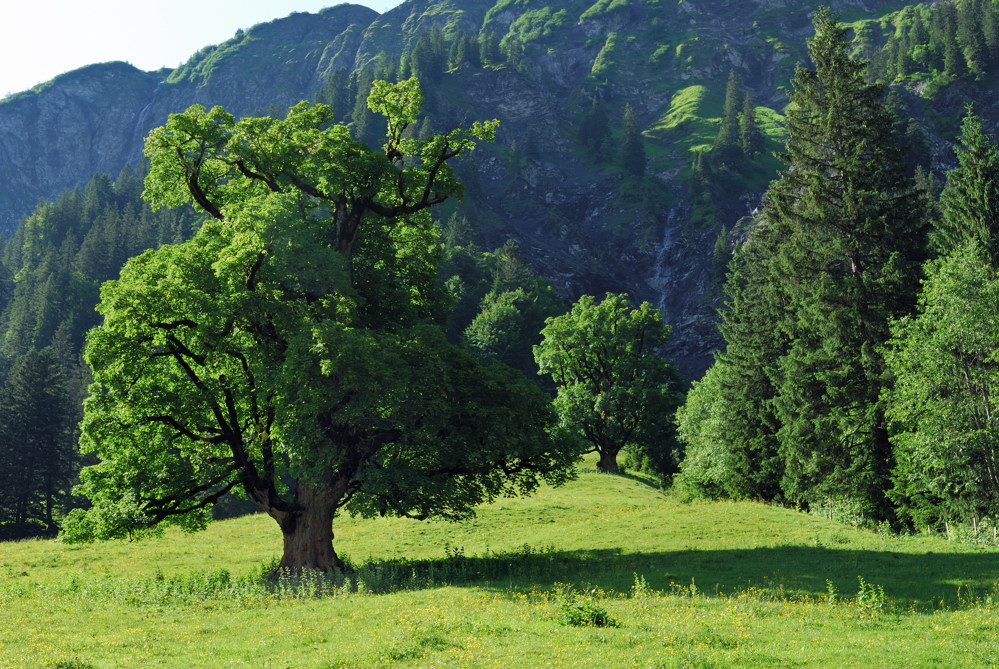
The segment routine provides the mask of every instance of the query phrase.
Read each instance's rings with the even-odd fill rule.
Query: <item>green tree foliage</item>
[[[750,159],[763,152],[765,139],[756,119],[756,110],[751,96],[748,92],[744,95],[739,130],[740,146],[745,156]]]
[[[783,501],[781,485],[784,469],[777,436],[779,422],[774,410],[776,363],[788,348],[787,323],[790,316],[785,306],[789,298],[782,284],[769,280],[781,240],[785,238],[786,228],[779,223],[758,225],[730,262],[725,292],[730,297],[722,314],[720,328],[726,342],[726,348],[716,354],[714,363],[701,380],[694,383],[677,415],[678,436],[685,445],[685,454],[678,483],[695,495],[713,498],[723,497]]]
[[[746,192],[759,187],[752,185],[770,177],[762,173],[757,160],[764,147],[765,138],[757,123],[756,112],[751,96],[744,92],[735,71],[730,71],[727,83],[724,107],[718,133],[712,143],[710,151],[698,151],[693,158],[688,186],[694,205],[694,220],[709,226],[736,220],[742,213],[743,206],[732,194]]]
[[[905,7],[894,15],[894,20],[882,42],[869,24],[861,29],[857,36],[866,52],[873,53],[873,75],[884,81],[909,78],[943,84],[960,77],[982,78],[993,66],[999,53],[999,8],[990,0],[943,0],[936,3],[922,3]]]
[[[458,68],[466,64],[474,68],[479,68],[482,64],[480,46],[478,39],[474,36],[469,35],[463,31],[458,31],[455,35],[450,47],[448,55],[448,63],[450,68]]]
[[[981,77],[988,66],[989,52],[983,31],[982,18],[987,14],[994,14],[994,10],[986,13],[982,0],[964,0],[957,5],[957,35],[963,58],[969,74],[976,78]],[[989,9],[991,10],[992,1],[988,0]]]
[[[506,64],[511,68],[517,71],[523,71],[525,67],[524,61],[525,51],[523,42],[518,38],[512,34],[506,36],[501,42],[501,47]]]
[[[732,251],[731,242],[729,238],[729,231],[727,227],[723,225],[719,232],[712,249],[712,258],[711,262],[712,280],[714,286],[719,287],[724,284],[728,266],[732,256]]]
[[[538,378],[538,369],[533,356],[533,346],[541,342],[540,332],[548,318],[566,313],[566,306],[548,280],[536,274],[525,261],[516,243],[511,239],[493,252],[483,252],[473,243],[471,226],[464,217],[455,215],[446,227],[444,257],[441,267],[441,277],[452,294],[454,305],[450,314],[449,340],[462,341],[488,358],[500,361],[522,372],[530,378]]]
[[[850,58],[847,37],[826,8],[818,10],[809,50],[816,69],[797,68],[788,119],[787,168],[767,191],[760,220],[731,275],[728,289],[732,298],[722,328],[727,345],[709,382],[691,392],[691,405],[681,413],[681,431],[704,471],[712,439],[722,436],[717,448],[739,468],[723,475],[712,473],[709,487],[727,494],[784,499],[804,506],[841,498],[878,517],[888,515],[885,496],[892,459],[879,393],[886,383],[881,348],[888,337],[888,320],[912,310],[925,237],[923,212],[905,175],[901,151],[894,139],[894,119],[884,105],[882,87],[866,83],[863,63]],[[755,468],[780,477],[778,494],[772,480],[762,481],[749,473]],[[693,421],[707,415],[717,423],[703,428]]]
[[[357,80],[351,77],[349,72],[342,68],[336,68],[329,76],[324,84],[315,95],[315,101],[330,106],[333,110],[335,118],[342,123],[349,123],[357,96],[355,88]]]
[[[410,68],[410,76],[414,77],[431,84],[439,83],[448,67],[448,51],[440,27],[435,26],[431,29],[421,32],[416,42],[410,51],[408,57]]]
[[[502,64],[504,57],[500,45],[500,40],[496,33],[491,31],[483,33],[480,37],[480,61],[483,66],[494,66]]]
[[[937,33],[941,36],[942,48],[943,73],[951,77],[961,77],[968,73],[968,66],[964,53],[958,40],[958,16],[955,2],[946,1],[939,4],[937,8],[937,15],[939,19]]]
[[[626,104],[622,121],[622,133],[620,153],[620,165],[625,174],[633,178],[640,178],[645,175],[646,167],[646,155],[641,131],[634,111],[630,104]]]
[[[558,483],[569,477],[576,454],[553,442],[547,430],[554,416],[539,389],[507,366],[482,363],[476,356],[446,342],[441,326],[446,298],[437,280],[438,236],[429,208],[462,192],[449,161],[471,151],[478,139],[492,139],[495,121],[420,140],[404,138],[421,110],[422,94],[415,79],[395,85],[374,81],[369,106],[385,118],[388,133],[380,152],[355,141],[324,105],[296,104],[284,120],[233,117],[220,108],[193,107],[150,134],[146,148],[152,164],[145,195],[161,207],[192,201],[211,216],[191,241],[145,253],[127,264],[119,279],[103,286],[100,309],[105,321],[89,335],[86,356],[95,380],[85,407],[81,443],[101,461],[81,472],[81,489],[94,507],[73,513],[64,531],[69,540],[83,540],[147,534],[168,523],[195,530],[207,522],[206,510],[230,490],[250,499],[277,522],[285,539],[281,567],[327,569],[341,564],[333,546],[332,518],[344,506],[357,513],[452,518],[469,516],[474,505],[500,494],[528,493],[543,481]]]
[[[886,394],[896,459],[891,496],[904,518],[917,525],[995,515],[999,510],[999,461],[995,449],[997,433],[995,399],[999,384],[996,362],[999,332],[994,315],[999,304],[999,279],[995,276],[999,257],[999,195],[996,183],[999,172],[996,144],[982,131],[981,120],[969,109],[962,125],[962,133],[956,150],[960,165],[947,175],[947,184],[941,196],[941,212],[932,235],[935,248],[945,256],[930,264],[920,297],[918,315],[895,322],[886,360],[897,382]]]
[[[659,357],[654,350],[664,344],[671,329],[662,322],[661,314],[646,301],[634,310],[625,295],[609,294],[598,304],[592,296],[581,296],[568,314],[549,319],[542,333],[543,339],[534,351],[541,373],[551,375],[557,389],[555,407],[562,423],[599,455],[598,468],[606,472],[618,472],[617,456],[623,450],[630,451],[636,461],[647,465],[660,475],[667,476],[675,472],[680,457],[674,436],[673,415],[683,398],[683,383],[673,366]]]
[[[375,113],[368,105],[368,100],[372,92],[373,84],[377,77],[374,66],[370,65],[362,69],[357,70],[352,74],[353,84],[351,88],[355,94],[353,105],[350,115],[352,134],[355,139],[363,143],[376,144],[385,133],[384,119]]]
[[[189,211],[154,212],[141,201],[142,179],[136,172],[126,167],[115,182],[98,174],[85,185],[38,206],[4,245],[0,254],[0,383],[4,383],[6,398],[0,405],[0,414],[8,416],[0,433],[5,453],[2,459],[14,485],[0,499],[0,522],[15,523],[20,534],[54,528],[67,510],[69,482],[76,475],[75,434],[87,385],[87,373],[80,358],[85,331],[99,322],[95,311],[99,283],[116,275],[127,257],[163,243],[179,241],[190,235],[194,221]]]
[[[740,122],[739,118],[745,96],[734,70],[730,70],[726,88],[726,93],[722,119],[718,134],[715,139],[711,152],[713,165],[718,169],[736,167],[743,157],[740,139]]]
[[[464,337],[471,347],[526,374],[537,374],[537,367],[533,357],[533,347],[541,341],[541,330],[546,319],[565,312],[563,302],[544,279],[535,279],[534,285],[527,288],[519,287],[501,292],[491,291],[483,298],[480,311],[465,330]]]
[[[962,124],[962,131],[959,143],[955,148],[959,166],[947,174],[946,184],[940,196],[941,216],[934,222],[930,240],[934,250],[941,255],[945,255],[973,240],[977,242],[990,259],[994,267],[999,260],[999,151],[993,141],[983,130],[981,121],[969,108]]]
[[[883,103],[883,87],[866,83],[864,63],[851,59],[846,35],[826,9],[818,11],[815,21],[815,35],[808,43],[815,70],[798,67],[788,117],[788,168],[772,186],[764,199],[764,224],[778,219],[788,226],[789,236],[778,250],[778,273],[774,278],[789,288],[793,314],[789,331],[791,345],[779,364],[778,394],[775,403],[780,424],[779,438],[785,463],[783,490],[790,500],[804,504],[844,496],[876,516],[887,515],[884,493],[892,461],[879,394],[884,384],[884,369],[879,350],[888,337],[888,319],[912,311],[925,237],[922,211],[905,174],[902,151],[893,139],[895,120]]]
[[[993,260],[977,240],[969,240],[932,265],[919,300],[919,315],[895,322],[886,362],[896,378],[893,390],[886,393],[897,461],[892,478],[894,485],[890,493],[903,518],[919,527],[940,522],[999,516],[999,406],[996,399],[999,395],[999,322],[994,315],[999,311],[999,285]]]
[[[595,96],[588,111],[582,115],[578,132],[578,142],[582,149],[597,162],[609,161],[612,156],[612,137],[609,120],[605,104],[600,98]]]

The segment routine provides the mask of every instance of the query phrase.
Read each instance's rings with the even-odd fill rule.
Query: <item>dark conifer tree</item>
[[[626,175],[638,178],[644,177],[646,166],[646,156],[640,128],[633,108],[628,104],[625,108],[622,124],[622,133],[620,159],[620,164]]]
[[[351,88],[351,78],[349,72],[343,68],[337,68],[330,74],[325,83],[315,96],[315,102],[326,104],[333,108],[335,117],[338,122],[344,123],[349,122],[351,113],[356,99],[356,91]]]
[[[40,351],[30,350],[18,358],[0,394],[0,459],[3,463],[0,473],[0,518],[14,526],[13,533],[28,534],[26,524],[30,521],[39,521],[54,530],[58,511],[63,511],[62,505],[75,474],[76,451],[71,418],[74,414],[60,363],[50,348]]]
[[[808,43],[814,69],[797,68],[788,116],[787,169],[766,193],[762,216],[738,258],[726,289],[732,297],[722,330],[728,344],[705,381],[707,388],[694,387],[679,421],[691,455],[713,438],[728,465],[719,470],[706,458],[683,465],[686,478],[716,482],[716,491],[747,496],[779,497],[804,506],[836,500],[879,518],[890,515],[885,494],[892,461],[879,394],[884,384],[884,364],[879,351],[888,337],[888,319],[912,310],[925,238],[923,213],[905,174],[900,147],[894,141],[895,120],[883,103],[883,87],[866,83],[864,63],[852,60],[846,35],[825,7],[814,16],[815,35]]]
[[[583,115],[579,128],[578,139],[579,143],[592,159],[599,163],[609,160],[611,156],[612,137],[609,120],[605,105],[599,97],[595,96],[592,101],[590,110]]]
[[[373,145],[385,132],[381,118],[368,107],[367,100],[372,89],[373,81],[377,78],[373,67],[369,66],[359,71],[355,71],[356,95],[351,115],[352,123],[352,135],[356,139]]]
[[[448,64],[450,68],[456,68],[466,64],[476,68],[481,67],[480,47],[477,39],[469,35],[463,31],[458,31],[455,36],[451,44],[448,55]]]
[[[999,266],[999,154],[995,143],[983,130],[981,121],[970,108],[962,124],[962,133],[955,149],[959,163],[958,167],[948,173],[946,184],[940,196],[942,215],[934,224],[930,237],[933,250],[941,255],[946,255],[972,240],[977,241],[995,266]]]
[[[743,99],[739,130],[740,136],[740,147],[747,158],[751,158],[762,152],[764,147],[764,138],[757,122],[755,106],[750,94],[746,93]]]
[[[991,64],[995,62],[999,57],[999,9],[989,0],[978,0],[980,21],[982,33],[982,37],[985,45],[987,62]]]
[[[421,32],[409,55],[410,67],[409,75],[418,77],[422,82],[435,83],[440,81],[448,63],[448,52],[445,46],[442,31],[437,25],[430,30]]]
[[[700,381],[695,382],[677,416],[679,438],[686,444],[686,455],[681,467],[680,484],[706,497],[724,497],[778,501],[783,499],[781,487],[783,468],[777,437],[779,426],[774,410],[776,362],[788,349],[787,326],[791,315],[787,308],[786,286],[771,279],[777,249],[787,235],[784,222],[776,221],[758,224],[745,244],[738,249],[729,264],[725,292],[729,298],[719,327],[726,341],[726,349],[716,354],[714,364]]]
[[[493,32],[487,32],[480,36],[479,46],[480,44],[480,61],[483,66],[488,65],[498,65],[502,63],[503,57],[498,36]]]
[[[941,45],[940,50],[942,54],[942,66],[944,73],[953,77],[961,77],[967,73],[967,64],[958,37],[958,21],[956,5],[950,0],[946,0],[936,5],[936,13],[938,17],[939,26],[938,39]]]
[[[983,17],[985,13],[984,5],[978,0],[965,0],[957,6],[957,35],[969,74],[977,78],[983,74],[988,64],[989,55],[983,32]],[[989,4],[991,8],[991,0],[989,0]]]
[[[506,64],[515,70],[520,71],[524,68],[524,45],[517,37],[510,35],[503,40],[502,45],[505,56]]]
[[[884,383],[884,364],[879,350],[888,337],[888,319],[911,312],[918,287],[919,266],[924,257],[925,219],[904,169],[903,152],[894,139],[895,119],[883,103],[884,87],[866,83],[864,63],[851,59],[849,41],[827,8],[821,8],[814,19],[816,34],[807,44],[816,69],[797,69],[788,119],[787,169],[771,187],[764,199],[764,225],[786,225],[788,235],[776,252],[776,272],[770,279],[787,286],[792,313],[787,333],[791,345],[775,370],[778,392],[774,405],[781,426],[778,435],[785,468],[783,490],[791,501],[808,504],[840,498],[879,518],[890,514],[884,495],[892,462],[882,407],[878,398]]]
[[[712,163],[715,168],[735,168],[743,157],[740,145],[740,124],[739,115],[744,103],[744,94],[734,70],[730,70],[727,83],[725,100],[721,124],[712,149]]]

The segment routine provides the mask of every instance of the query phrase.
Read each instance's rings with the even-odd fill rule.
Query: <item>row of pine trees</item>
[[[880,36],[874,24],[868,24],[857,37],[870,61],[871,74],[880,81],[890,81],[912,78],[944,77],[949,80],[965,77],[980,78],[999,57],[999,16],[992,0],[944,0],[936,3],[912,5],[902,9]]]
[[[83,186],[42,204],[22,223],[14,235],[0,246],[0,463],[0,540],[54,531],[61,515],[74,503],[71,490],[82,462],[77,450],[77,428],[89,379],[81,354],[85,332],[99,322],[95,307],[101,282],[115,277],[126,259],[150,248],[182,240],[193,232],[194,212],[179,209],[154,212],[141,200],[142,176],[126,167],[115,182],[100,174]]]
[[[961,165],[949,175],[938,205],[907,176],[903,150],[895,137],[896,120],[884,102],[884,86],[871,83],[864,63],[853,58],[846,32],[824,8],[815,15],[815,36],[807,42],[815,69],[797,68],[787,119],[786,169],[768,188],[756,226],[730,261],[721,329],[726,343],[703,379],[695,383],[676,420],[687,449],[679,482],[696,495],[768,500],[805,508],[825,508],[851,518],[923,526],[946,521],[999,516],[999,432],[993,396],[999,389],[999,296],[994,292],[999,223],[999,159],[978,118],[969,109],[957,151]]]

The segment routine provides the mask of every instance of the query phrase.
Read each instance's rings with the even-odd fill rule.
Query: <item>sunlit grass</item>
[[[823,518],[753,503],[681,503],[634,479],[585,472],[577,482],[524,499],[502,499],[483,508],[474,520],[456,524],[383,519],[338,519],[336,545],[363,573],[368,562],[399,566],[395,591],[377,595],[355,582],[320,599],[246,586],[280,548],[280,533],[272,520],[259,515],[218,523],[198,536],[169,532],[163,540],[70,547],[50,540],[0,544],[0,667],[397,667],[461,667],[902,666],[986,666],[999,650],[995,625],[999,552],[930,537],[892,537],[855,529]],[[560,613],[568,600],[604,609],[617,627],[567,625]],[[860,607],[857,602],[858,576],[885,589],[883,606]],[[198,595],[197,585],[224,568],[234,584]],[[174,578],[193,588],[188,596],[156,585]]]

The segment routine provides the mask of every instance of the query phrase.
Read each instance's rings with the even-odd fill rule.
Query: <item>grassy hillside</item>
[[[170,533],[160,541],[75,547],[43,540],[0,545],[0,667],[414,667],[843,666],[862,662],[872,666],[983,666],[994,661],[999,646],[994,623],[999,596],[999,553],[930,537],[894,538],[854,529],[819,517],[748,503],[679,503],[630,478],[585,473],[571,485],[522,500],[501,500],[481,510],[476,519],[460,524],[344,519],[337,528],[337,545],[370,581],[332,588],[324,598],[302,597],[296,588],[257,588],[253,575],[279,551],[279,531],[267,517],[255,516],[218,523],[205,533],[191,536]],[[617,626],[569,625],[567,612],[587,616],[602,609]],[[375,574],[390,571],[395,576],[375,583]],[[868,585],[860,599],[860,575]],[[371,593],[380,583],[388,593]]]

